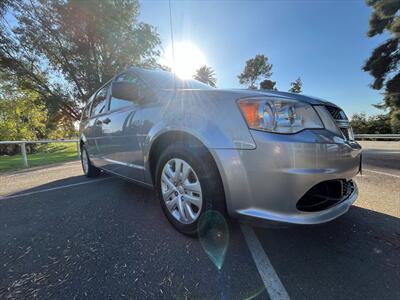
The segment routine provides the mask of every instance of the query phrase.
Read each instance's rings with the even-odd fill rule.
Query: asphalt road
[[[75,299],[86,298],[185,299],[189,298],[214,299],[284,299],[286,295],[292,299],[400,299],[400,144],[365,143],[363,176],[356,176],[361,196],[347,214],[327,224],[315,226],[286,226],[250,227],[227,219],[227,251],[220,271],[207,253],[215,253],[212,257],[221,260],[220,249],[209,251],[207,240],[201,241],[178,234],[168,223],[153,192],[115,177],[104,175],[95,179],[85,179],[77,162],[0,176],[0,299],[45,298]]]

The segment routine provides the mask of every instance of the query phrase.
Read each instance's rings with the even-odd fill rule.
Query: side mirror
[[[113,84],[112,82],[112,87],[111,91],[112,97],[121,99],[129,101],[140,101],[140,94],[139,90],[135,84],[128,82],[114,82]]]

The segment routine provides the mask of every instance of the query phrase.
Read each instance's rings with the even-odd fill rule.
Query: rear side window
[[[98,91],[93,101],[91,109],[91,116],[97,115],[102,113],[106,111],[107,99],[109,97],[107,97],[110,85],[108,84]]]

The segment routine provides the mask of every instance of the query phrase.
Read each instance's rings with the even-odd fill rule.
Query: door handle
[[[102,123],[107,124],[111,122],[112,121],[108,118],[105,119],[104,120],[103,118]]]

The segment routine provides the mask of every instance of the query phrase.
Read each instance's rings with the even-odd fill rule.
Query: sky
[[[360,69],[374,48],[388,38],[384,35],[372,38],[366,36],[371,9],[362,1],[310,1],[171,1],[173,35],[175,44],[191,41],[203,54],[206,64],[214,69],[217,77],[217,86],[221,88],[241,88],[237,77],[243,69],[246,61],[258,54],[265,54],[273,65],[271,80],[276,81],[279,90],[286,91],[290,88],[290,83],[300,76],[303,82],[303,94],[315,96],[332,101],[342,107],[349,116],[355,113],[365,112],[369,115],[383,112],[371,106],[382,101],[382,95],[369,87],[373,77]],[[140,1],[141,9],[139,20],[155,26],[161,38],[165,57],[171,45],[169,6],[168,1]]]

